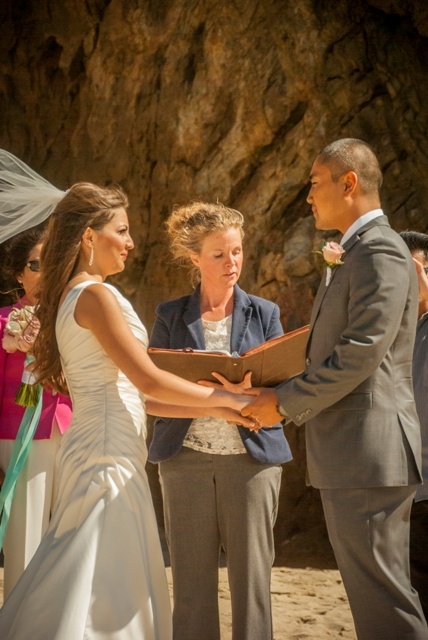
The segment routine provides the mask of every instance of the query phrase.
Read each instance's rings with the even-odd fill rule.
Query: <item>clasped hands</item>
[[[200,385],[212,388],[223,389],[232,393],[249,396],[249,402],[240,411],[241,416],[252,420],[252,425],[242,424],[252,431],[258,431],[263,427],[270,427],[284,419],[277,411],[278,399],[274,388],[253,388],[251,385],[251,370],[245,374],[242,381],[238,383],[233,383],[219,373],[213,372],[212,374],[219,382],[203,380],[197,381]]]

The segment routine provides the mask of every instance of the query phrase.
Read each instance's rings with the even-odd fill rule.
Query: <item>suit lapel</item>
[[[200,285],[198,285],[190,296],[186,309],[183,315],[183,320],[194,343],[194,348],[199,349],[205,349],[205,342],[201,318],[200,307]]]
[[[314,322],[317,316],[322,302],[326,293],[327,289],[326,281],[327,275],[327,269],[325,269],[315,298],[311,314],[310,321],[310,325],[312,329],[312,327]],[[334,269],[331,277],[333,278],[334,274]]]
[[[325,271],[315,298],[310,320],[310,329],[308,339],[308,346],[311,336],[312,330],[328,288],[335,275],[336,271],[341,267],[339,266],[332,269],[332,273],[329,286],[326,286],[326,269]],[[356,232],[344,243],[343,248],[346,250],[343,258],[344,263],[346,261],[346,257],[363,234],[369,229],[378,225],[384,225],[389,226],[387,217],[383,215],[376,218],[367,223]]]
[[[237,285],[234,286],[234,302],[231,337],[231,351],[240,353],[242,346],[252,315],[252,308],[250,299],[246,293]]]
[[[312,331],[320,310],[323,301],[328,289],[336,273],[340,266],[337,266],[332,269],[329,285],[326,284],[327,272],[327,267],[325,270],[315,298],[310,320],[310,329],[308,337],[308,348],[311,337]],[[359,236],[356,232],[344,245],[345,253],[343,257],[343,262],[346,262],[346,258],[353,245],[359,240]]]
[[[231,351],[240,352],[252,315],[252,310],[251,301],[247,294],[237,285],[234,286],[234,303],[231,336]],[[189,297],[188,303],[185,311],[183,315],[183,319],[189,333],[194,343],[193,348],[202,349],[206,349],[200,310],[200,284]]]

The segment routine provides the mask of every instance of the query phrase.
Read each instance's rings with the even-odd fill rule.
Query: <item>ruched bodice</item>
[[[0,612],[0,637],[4,640],[98,640],[171,640],[171,629],[169,597],[156,523],[145,467],[147,452],[145,440],[146,420],[143,397],[109,357],[91,332],[79,326],[74,319],[75,305],[83,289],[93,283],[88,281],[75,286],[67,295],[58,313],[56,332],[63,367],[73,404],[73,422],[62,439],[58,455],[54,507],[50,526],[35,556]],[[130,305],[112,285],[104,284],[114,294],[133,333],[140,342],[147,345],[147,332]]]
[[[125,419],[133,429],[140,433],[145,427],[145,416],[142,395],[128,380],[107,355],[91,332],[77,325],[73,315],[76,302],[82,290],[93,282],[85,282],[71,290],[61,306],[58,316],[56,330],[63,368],[67,373],[66,375],[77,423],[82,412],[86,417],[88,412],[97,411],[102,407],[113,420],[105,423],[105,428],[114,430],[114,417],[119,416],[122,424]],[[135,336],[143,345],[147,346],[147,333],[129,302],[124,299],[112,285],[104,284],[117,298],[122,308],[123,314]],[[125,404],[126,412],[122,411]],[[104,319],[100,318],[100,324]]]

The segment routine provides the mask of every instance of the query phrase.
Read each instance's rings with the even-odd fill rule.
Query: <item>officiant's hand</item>
[[[208,380],[199,380],[198,384],[205,387],[224,389],[232,393],[239,394],[244,394],[257,395],[258,391],[257,389],[253,389],[251,385],[251,380],[252,372],[248,371],[241,382],[237,383],[232,383],[222,375],[216,372],[212,372],[212,375],[220,382],[216,382]]]
[[[265,426],[272,426],[283,420],[283,417],[277,412],[278,402],[278,398],[274,389],[272,388],[262,388],[257,389],[258,393],[256,398],[241,410],[241,415],[254,418],[255,419]]]

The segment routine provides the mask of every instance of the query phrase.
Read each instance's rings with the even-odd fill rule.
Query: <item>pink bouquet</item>
[[[5,328],[2,343],[3,348],[9,353],[13,353],[18,350],[27,354],[21,384],[17,394],[15,400],[19,405],[27,407],[32,407],[36,406],[40,392],[40,385],[36,384],[36,378],[28,367],[34,362],[34,358],[29,353],[33,346],[39,331],[40,323],[35,314],[35,307],[27,305],[19,309],[13,308],[10,313]]]

